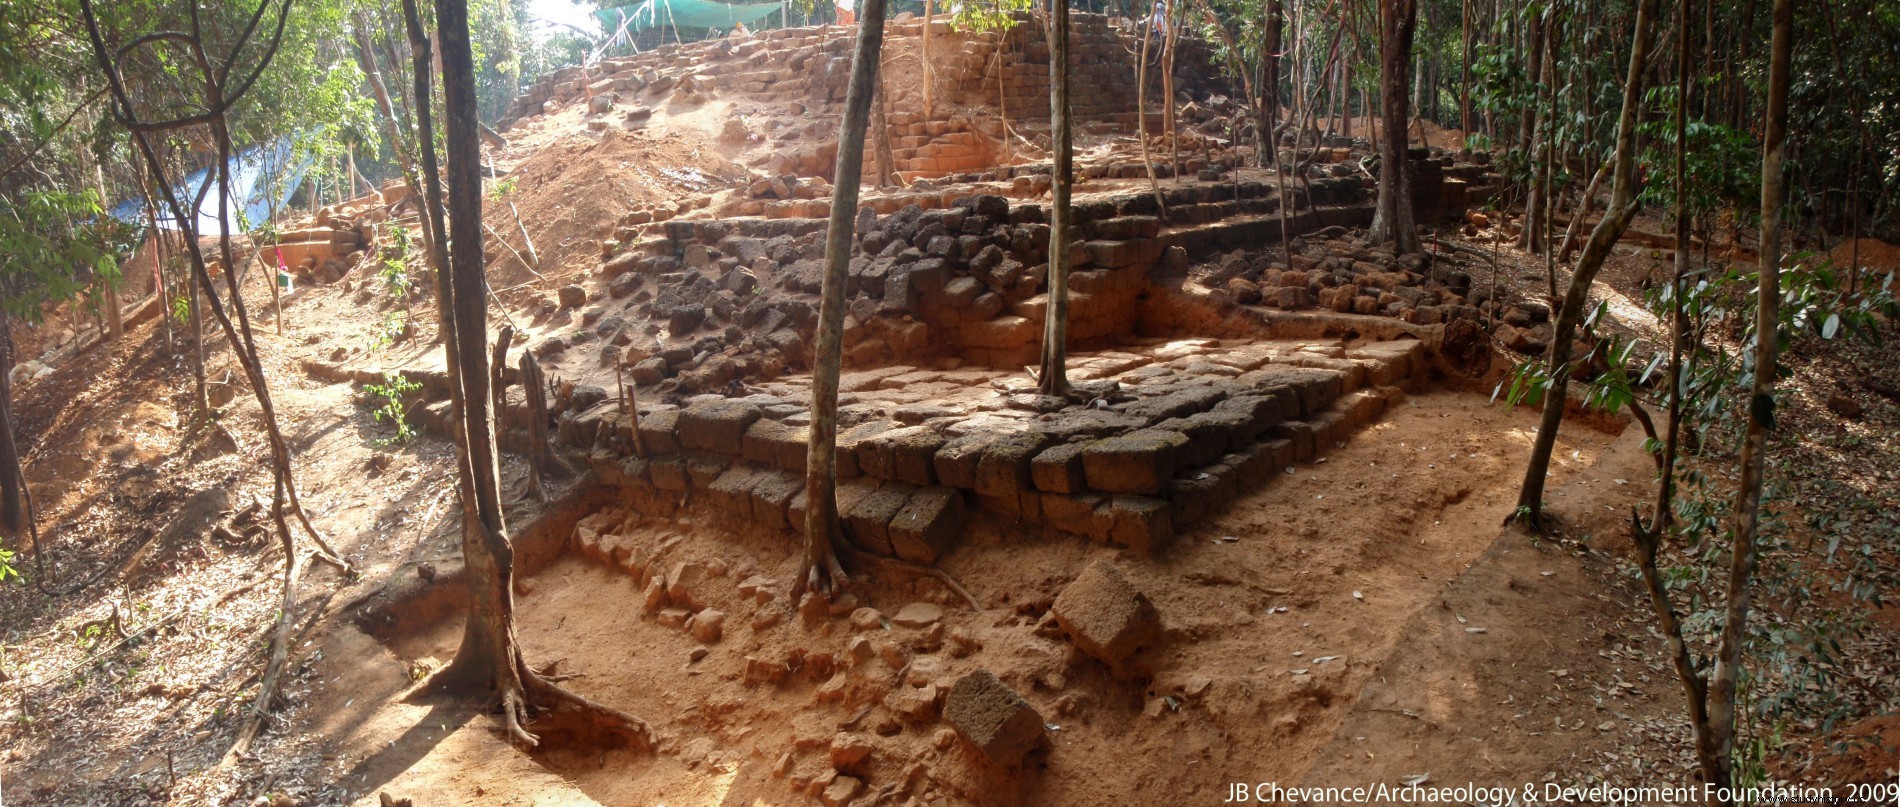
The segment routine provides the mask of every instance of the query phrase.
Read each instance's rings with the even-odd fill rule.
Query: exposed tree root
[[[287,659],[292,611],[295,601],[296,588],[303,566],[295,545],[295,540],[286,521],[281,496],[283,488],[280,484],[278,490],[280,498],[272,510],[286,557],[283,588],[269,657],[261,681],[258,694],[248,717],[223,761],[227,765],[247,753],[262,727],[265,716],[274,700]]]
[[[973,611],[983,611],[982,607],[974,596],[949,574],[941,569],[919,565],[895,559],[862,552],[853,548],[848,550],[853,564],[862,567],[868,567],[881,571],[896,572],[916,576],[931,577],[937,580],[965,601]]]
[[[832,527],[824,540],[807,540],[807,550],[790,596],[794,607],[808,591],[828,600],[848,587],[850,580],[839,560],[838,546],[849,546],[836,532],[834,518]]]
[[[538,672],[516,653],[512,661],[492,676],[476,668],[481,665],[463,662],[463,655],[439,672],[418,691],[451,694],[492,679],[494,686],[492,706],[510,742],[523,750],[537,750],[551,740],[561,745],[592,746],[604,744],[650,751],[656,743],[651,726],[633,715],[590,699],[559,685],[558,681],[576,678],[576,674],[554,674],[557,661]],[[540,734],[529,730],[535,723],[541,724]]]

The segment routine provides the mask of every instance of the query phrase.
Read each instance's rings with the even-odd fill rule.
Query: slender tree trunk
[[[443,344],[448,357],[447,370],[452,387],[459,387],[459,359],[453,316],[449,302],[453,297],[448,269],[449,259],[442,182],[435,146],[432,106],[432,42],[422,27],[416,0],[403,0],[404,24],[411,48],[411,79],[415,101],[412,110],[417,126],[417,144],[423,193],[419,196],[420,218],[426,220],[425,230],[445,236],[426,244],[428,262],[435,275],[438,299],[438,338]],[[452,430],[458,440],[460,431]]]
[[[1768,432],[1773,428],[1780,297],[1779,269],[1785,194],[1783,174],[1785,160],[1793,26],[1793,0],[1774,0],[1766,112],[1764,116],[1761,204],[1761,240],[1756,337],[1748,422],[1740,455],[1741,478],[1736,501],[1737,522],[1731,553],[1724,622],[1711,675],[1709,712],[1714,750],[1721,768],[1710,780],[1725,786],[1733,783],[1733,757],[1738,737],[1736,718],[1738,710],[1737,692],[1747,643],[1746,625],[1751,605],[1750,587],[1755,566]]]
[[[875,159],[874,163],[875,167],[874,187],[881,189],[891,187],[896,171],[896,165],[887,115],[887,93],[883,88],[882,71],[880,68],[878,84],[874,99],[872,119],[870,124]]]
[[[1472,105],[1470,95],[1470,67],[1472,59],[1472,35],[1471,0],[1462,0],[1461,16],[1462,36],[1459,95],[1460,129],[1467,136],[1471,135],[1473,126]]]
[[[1051,126],[1053,157],[1052,198],[1048,255],[1046,316],[1039,374],[1039,388],[1044,395],[1067,396],[1071,390],[1066,374],[1066,350],[1067,342],[1070,209],[1073,155],[1069,90],[1070,26],[1068,0],[1051,0],[1050,50]]]
[[[1534,85],[1541,80],[1544,53],[1543,44],[1545,25],[1541,12],[1531,20],[1528,29],[1529,44],[1525,60],[1528,66],[1528,80]],[[1535,126],[1539,116],[1535,100],[1525,109],[1519,123],[1516,144],[1528,159],[1534,143]]]
[[[410,143],[396,117],[388,89],[382,78],[371,39],[367,15],[359,14],[357,18],[357,56],[375,100],[383,130],[394,154],[406,185],[419,207],[423,200],[423,192],[417,175],[415,162],[410,152]],[[435,223],[426,214],[419,217],[424,250],[432,270],[439,273],[441,268],[435,265]]]
[[[16,441],[11,402],[11,374],[14,367],[13,344],[11,333],[11,315],[0,310],[0,536],[17,541],[26,530],[27,518],[25,513],[24,492],[25,484],[21,460]]]
[[[924,120],[927,122],[933,119],[934,105],[933,93],[934,69],[930,59],[930,51],[934,14],[934,0],[924,0],[924,12],[921,42],[920,62],[922,66],[921,77],[921,85],[924,108]]]
[[[1643,77],[1658,0],[1639,0],[1618,131],[1611,205],[1585,246],[1561,306],[1549,348],[1549,388],[1545,391],[1542,416],[1513,518],[1524,520],[1534,529],[1543,528],[1543,496],[1551,456],[1564,413],[1575,329],[1581,319],[1595,277],[1636,211],[1637,191],[1635,130],[1643,91]]]
[[[1137,112],[1137,129],[1141,156],[1158,208],[1165,212],[1165,205],[1162,198],[1152,157],[1148,133],[1147,102],[1147,72],[1154,21],[1161,12],[1163,0],[1153,0],[1152,8],[1140,29],[1142,33],[1140,54],[1136,66]]]
[[[443,81],[449,196],[449,296],[441,304],[452,312],[455,371],[451,393],[459,432],[458,477],[463,509],[464,576],[471,597],[462,643],[453,662],[437,678],[437,684],[479,687],[496,694],[507,735],[521,746],[535,747],[540,740],[523,727],[533,710],[561,705],[579,712],[596,728],[637,744],[651,741],[647,725],[617,710],[597,704],[557,686],[527,664],[516,634],[512,595],[514,551],[506,529],[500,495],[499,461],[491,412],[491,384],[487,364],[487,293],[482,250],[480,136],[466,0],[437,0],[436,9]],[[413,24],[415,0],[405,0]],[[425,154],[434,147],[427,139],[420,145]]]
[[[1526,114],[1526,127],[1530,136],[1523,147],[1530,158],[1531,179],[1528,190],[1525,222],[1517,245],[1534,255],[1544,254],[1540,236],[1544,229],[1545,202],[1549,189],[1547,185],[1549,164],[1552,156],[1545,143],[1551,122],[1542,105],[1551,81],[1549,42],[1553,37],[1543,35],[1552,27],[1551,23],[1539,19],[1533,23],[1532,41],[1539,51],[1533,61],[1533,101]],[[1552,279],[1553,297],[1556,289]]]
[[[1369,244],[1391,244],[1397,254],[1416,253],[1420,247],[1410,193],[1408,141],[1407,136],[1409,114],[1405,72],[1409,62],[1417,11],[1416,0],[1380,0],[1382,84],[1382,125],[1385,133],[1375,214],[1368,236]]]
[[[1174,87],[1174,78],[1179,31],[1186,15],[1181,11],[1186,5],[1179,0],[1165,5],[1168,22],[1164,38],[1162,88],[1164,117],[1169,153],[1170,176],[1178,183],[1181,179],[1181,170],[1178,140],[1176,102]]]
[[[858,200],[866,131],[879,66],[886,0],[863,0],[837,155],[836,176],[825,241],[825,268],[813,358],[811,416],[807,466],[806,551],[795,587],[795,598],[809,590],[826,598],[848,582],[835,551],[842,538],[836,503],[836,463],[837,403],[845,300],[844,295]]]
[[[1581,230],[1582,225],[1589,213],[1602,179],[1610,173],[1613,163],[1605,162],[1595,171],[1586,187],[1570,222],[1566,229],[1565,237],[1557,254],[1557,261],[1562,262],[1568,261],[1569,257],[1576,247],[1575,237]]]
[[[1697,760],[1707,782],[1718,780],[1722,766],[1716,757],[1708,720],[1708,680],[1697,667],[1686,643],[1679,617],[1664,582],[1657,560],[1664,536],[1668,535],[1673,511],[1675,471],[1679,454],[1683,409],[1682,382],[1683,358],[1689,339],[1683,295],[1688,270],[1689,226],[1685,197],[1678,193],[1674,201],[1676,249],[1670,299],[1671,350],[1666,387],[1668,424],[1662,450],[1660,482],[1652,517],[1647,525],[1638,514],[1632,513],[1632,536],[1649,598],[1686,700],[1695,741]],[[1675,122],[1676,145],[1673,172],[1677,189],[1686,181],[1686,120],[1689,102],[1688,19],[1690,0],[1681,0],[1678,13],[1683,23],[1678,41],[1679,49]]]
[[[1273,136],[1274,126],[1279,113],[1279,56],[1284,0],[1264,0],[1266,19],[1263,34],[1262,58],[1258,82],[1260,94],[1255,122],[1257,145],[1256,162],[1259,167],[1265,167],[1278,151]],[[1144,38],[1143,53],[1145,63],[1146,43]]]

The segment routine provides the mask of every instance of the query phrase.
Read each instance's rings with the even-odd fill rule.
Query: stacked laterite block
[[[933,196],[948,207],[909,205],[880,216],[869,206],[860,209],[857,252],[848,267],[847,290],[858,325],[847,331],[847,351],[853,362],[912,361],[931,355],[951,355],[989,366],[1016,366],[1034,359],[1047,306],[1046,283],[1050,230],[1045,206],[995,194]],[[1370,218],[1363,184],[1351,178],[1312,182],[1311,191],[1288,194],[1299,211],[1282,224],[1279,191],[1260,182],[1181,186],[1165,190],[1160,204],[1152,193],[1132,192],[1093,199],[1071,207],[1078,237],[1070,244],[1070,343],[1085,349],[1130,334],[1152,271],[1183,269],[1188,255],[1276,242],[1285,230],[1298,234],[1324,224],[1362,223]],[[796,294],[817,294],[822,280],[822,218],[742,218],[625,224],[619,229],[600,271],[610,283],[652,280],[667,293],[654,306],[692,305],[688,331],[724,315],[716,297],[726,296],[740,327],[759,327],[769,334],[794,324],[792,315],[767,316],[768,297],[745,298],[754,283]],[[649,358],[650,369],[636,369],[644,378],[666,369]]]
[[[1127,399],[1099,408],[978,395],[977,375],[898,368],[849,374],[843,379],[837,455],[839,512],[846,536],[863,550],[927,564],[957,543],[972,512],[980,509],[1001,520],[1147,552],[1168,542],[1177,530],[1210,514],[1236,495],[1261,488],[1288,467],[1326,453],[1377,417],[1425,369],[1424,346],[1414,339],[1371,343],[1351,348],[1258,343],[1224,346],[1211,340],[1186,340],[1136,353],[1118,351],[1076,356],[1071,366],[1075,380],[1113,378],[1122,384]],[[682,406],[643,410],[637,432],[646,454],[632,457],[633,433],[627,417],[610,401],[564,425],[564,434],[608,434],[591,458],[604,479],[625,489],[629,508],[668,514],[683,500],[696,501],[733,528],[794,534],[803,530],[807,502],[803,477],[809,416],[791,384],[740,399],[701,394]]]

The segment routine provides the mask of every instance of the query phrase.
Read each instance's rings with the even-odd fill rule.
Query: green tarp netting
[[[735,5],[705,0],[644,0],[633,5],[597,11],[596,15],[608,33],[620,31],[623,22],[628,33],[637,33],[651,28],[672,27],[679,29],[730,29],[736,24],[751,25],[780,10],[784,3]]]

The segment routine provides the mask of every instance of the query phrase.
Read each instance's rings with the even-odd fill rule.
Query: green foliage
[[[115,220],[103,216],[97,194],[89,189],[75,192],[55,191],[27,191],[17,205],[0,205],[0,310],[11,316],[38,323],[45,303],[62,301],[99,282],[117,283],[120,278],[113,247],[127,236],[124,228]]]
[[[1016,24],[1015,15],[1027,12],[1034,6],[1033,0],[975,0],[971,2],[956,3],[952,17],[952,25],[960,31],[1007,31]]]
[[[4,584],[8,579],[23,580],[21,574],[13,564],[16,556],[13,551],[0,548],[0,584]]]
[[[407,301],[414,288],[414,283],[409,271],[408,263],[412,250],[412,243],[407,228],[394,222],[386,222],[383,227],[386,242],[378,274],[383,280],[390,296],[399,301]]]
[[[363,392],[371,398],[373,417],[379,422],[387,420],[395,426],[397,432],[391,437],[377,439],[377,445],[384,445],[406,442],[415,436],[406,418],[405,397],[421,389],[422,385],[395,371],[384,371],[384,384],[367,384],[363,386]]]
[[[386,312],[382,321],[374,328],[370,347],[371,351],[379,350],[398,342],[409,333],[408,311],[398,309]]]
[[[1690,216],[1698,216],[1726,207],[1757,215],[1760,178],[1759,144],[1750,133],[1700,120],[1688,120],[1684,126],[1688,148],[1685,158],[1685,204]],[[1642,193],[1642,203],[1672,210],[1677,192],[1673,165],[1676,148],[1676,127],[1673,115],[1677,90],[1673,84],[1650,88],[1645,101],[1652,110],[1638,129],[1645,146],[1640,160],[1650,167],[1649,180]]]

